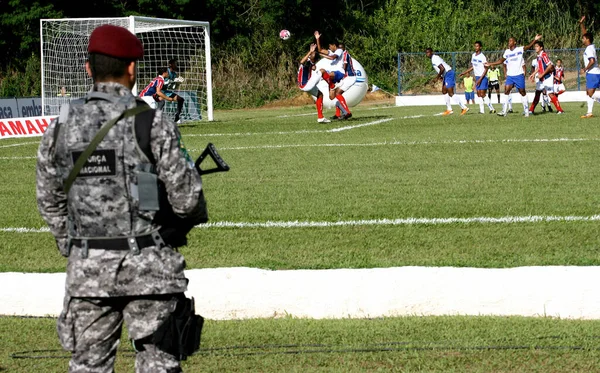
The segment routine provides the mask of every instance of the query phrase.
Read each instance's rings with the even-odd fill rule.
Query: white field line
[[[398,119],[399,120],[417,118],[423,116],[404,116],[406,117],[394,118],[388,118],[371,122],[358,124],[353,126],[340,127],[327,130],[310,130],[288,131],[260,132],[252,132],[242,133],[238,132],[234,133],[227,133],[205,134],[187,134],[183,137],[190,137],[233,136],[245,136],[268,135],[287,135],[291,134],[324,133],[330,133],[335,132],[367,126],[378,124]]]
[[[568,142],[577,142],[600,141],[600,138],[555,138],[553,139],[503,139],[495,140],[491,139],[487,140],[453,140],[431,141],[390,141],[370,143],[334,143],[312,144],[293,144],[267,145],[236,147],[224,147],[218,149],[220,150],[240,150],[263,149],[276,149],[291,148],[314,147],[360,147],[383,146],[408,145],[440,145],[463,144],[509,143],[545,143]],[[0,160],[11,160],[34,159],[38,157],[32,156],[0,157]],[[189,151],[201,151],[198,149],[190,148]]]
[[[355,220],[339,221],[278,221],[256,222],[230,222],[226,221],[210,223],[196,226],[196,228],[309,228],[349,226],[419,225],[437,225],[460,224],[503,224],[526,223],[553,222],[577,222],[600,221],[600,215],[584,216],[548,216],[534,215],[532,216],[479,217],[465,218],[410,218],[388,219]],[[6,228],[0,228],[0,232],[27,233],[45,233],[50,231],[47,227],[37,228],[13,227],[8,227]]]
[[[395,119],[397,118],[385,118],[387,119],[383,119],[371,122],[360,124],[342,127],[327,130],[327,132],[338,132],[362,127],[374,125],[387,122]],[[420,114],[419,116],[407,117],[398,118],[400,119],[417,118],[422,116]]]
[[[220,150],[238,150],[261,149],[277,149],[288,148],[311,147],[361,147],[378,146],[411,145],[440,145],[463,144],[475,144],[498,143],[543,143],[566,142],[575,142],[600,141],[600,138],[556,138],[552,139],[503,139],[495,140],[491,139],[487,140],[453,140],[431,141],[390,141],[370,143],[334,143],[312,144],[293,144],[271,145],[236,147],[224,147],[218,149]],[[199,151],[196,149],[189,149],[193,151]]]
[[[6,148],[20,146],[35,144],[38,145],[41,143],[38,141],[36,142],[31,142],[19,143],[7,145],[4,145],[0,146],[0,148]]]

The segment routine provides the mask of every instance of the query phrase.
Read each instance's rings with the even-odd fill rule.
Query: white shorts
[[[554,92],[558,93],[559,92],[566,91],[566,89],[563,83],[559,83],[561,84],[554,84]]]
[[[156,109],[156,102],[153,96],[145,96],[141,97],[152,109]]]
[[[304,86],[300,88],[302,91],[309,92],[315,91],[315,97],[316,95],[316,87],[319,82],[322,78],[322,77],[321,73],[317,70],[318,71],[312,71],[311,75],[307,82]]]
[[[554,91],[554,87],[553,80],[554,82],[554,78],[551,74],[551,76],[542,81],[537,80],[536,83],[536,90],[538,91],[542,91],[545,89],[547,94],[548,93],[553,93]]]
[[[339,85],[338,88],[345,92],[352,86],[356,83],[356,76],[347,76],[341,80]]]

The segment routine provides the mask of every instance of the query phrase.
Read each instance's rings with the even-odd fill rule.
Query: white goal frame
[[[135,95],[155,78],[159,67],[168,67],[169,59],[178,59],[178,74],[186,80],[173,90],[185,99],[182,120],[213,120],[213,103],[210,44],[210,26],[208,22],[133,16],[111,18],[80,18],[40,19],[42,115],[47,116],[58,115],[61,105],[71,100],[83,97],[92,86],[92,81],[85,71],[84,65],[88,55],[87,49],[90,33],[97,27],[103,24],[110,24],[125,27],[138,36],[144,45],[145,53],[144,58],[138,62],[136,84],[131,91]],[[163,109],[170,117],[174,117],[176,103],[168,102]]]

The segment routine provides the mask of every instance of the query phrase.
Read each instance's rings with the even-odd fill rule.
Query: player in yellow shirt
[[[489,68],[487,72],[487,76],[489,81],[488,90],[488,97],[491,101],[491,95],[493,90],[495,89],[498,99],[498,103],[500,103],[500,69],[496,66]]]

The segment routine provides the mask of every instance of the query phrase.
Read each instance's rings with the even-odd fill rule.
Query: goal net
[[[166,87],[173,90],[185,100],[181,116],[181,121],[202,120],[213,120],[212,89],[210,51],[210,30],[208,22],[165,19],[132,16],[128,17],[110,18],[44,19],[40,20],[41,45],[42,105],[43,115],[58,115],[61,105],[71,100],[85,96],[92,86],[92,80],[87,74],[84,67],[87,56],[87,47],[90,34],[97,27],[104,24],[118,25],[127,28],[142,41],[144,48],[144,58],[137,63],[137,82],[131,93],[136,95],[157,76],[159,67],[168,67],[168,61],[174,58],[177,62],[177,74],[184,80],[175,86]],[[177,102],[167,102],[162,110],[174,120]]]

